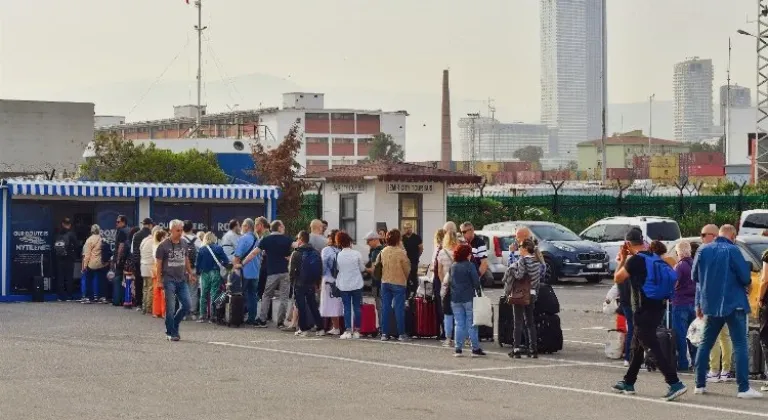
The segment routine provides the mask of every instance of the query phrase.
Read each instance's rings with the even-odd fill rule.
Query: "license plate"
[[[588,264],[587,267],[589,269],[600,269],[602,268],[602,264],[600,263],[590,263],[592,264]]]

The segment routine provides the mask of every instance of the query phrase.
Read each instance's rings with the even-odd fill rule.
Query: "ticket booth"
[[[99,224],[104,239],[114,247],[117,216],[127,216],[129,226],[136,226],[144,217],[152,217],[158,225],[166,226],[173,219],[192,220],[197,230],[212,231],[221,237],[226,230],[229,220],[264,216],[271,220],[275,218],[279,188],[270,186],[241,185],[165,184],[27,180],[1,180],[0,188],[0,301],[23,301],[31,299],[31,278],[43,275],[47,299],[53,299],[53,242],[62,219],[70,218],[80,248],[90,234],[92,224]]]
[[[405,163],[393,163],[373,162],[337,167],[331,170],[310,174],[311,180],[324,183],[319,191],[322,195],[323,217],[329,224],[329,228],[345,230],[354,239],[356,249],[367,252],[367,247],[363,239],[366,233],[384,226],[388,229],[397,228],[401,230],[406,223],[411,224],[415,232],[424,239],[424,250],[420,262],[427,265],[434,248],[433,235],[447,221],[447,187],[451,185],[480,183],[482,177]]]

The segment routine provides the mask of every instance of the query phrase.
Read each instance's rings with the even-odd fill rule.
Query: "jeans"
[[[625,336],[624,351],[624,360],[629,362],[631,358],[631,346],[634,330],[633,313],[632,309],[630,305],[622,305],[621,308],[626,320],[627,326],[627,331]]]
[[[96,269],[86,268],[86,276],[85,287],[83,297],[88,298],[95,300],[99,298],[100,294],[101,278],[106,276],[106,272],[102,269]]]
[[[451,339],[453,338],[454,328],[454,316],[452,315],[444,315],[443,318],[443,326],[446,339],[450,340]]]
[[[528,305],[513,305],[514,325],[514,349],[522,349],[522,342],[523,326],[525,326],[528,332],[528,346],[531,354],[537,353],[537,331],[534,319],[534,304],[532,303]]]
[[[195,280],[194,282],[189,282],[188,285],[189,298],[191,306],[190,307],[190,314],[199,314],[199,298],[198,294],[199,286],[199,280]]]
[[[710,353],[724,325],[728,325],[736,361],[736,378],[738,386],[738,392],[745,392],[749,390],[749,375],[746,322],[746,312],[743,310],[736,310],[725,317],[713,317],[707,316],[703,334],[703,340],[698,350],[695,367],[696,371],[696,387],[701,388],[705,387],[706,383],[706,377]]]
[[[209,313],[209,308],[220,294],[221,282],[221,277],[218,269],[207,271],[202,273],[200,279],[201,289],[201,293],[199,301],[199,312],[202,319],[211,318],[211,313]]]
[[[456,350],[461,350],[468,334],[470,339],[472,348],[474,350],[480,349],[479,341],[478,328],[473,325],[473,301],[462,303],[451,302],[453,312],[453,316],[456,322],[455,347]]]
[[[165,318],[166,330],[166,335],[172,337],[179,337],[179,326],[181,322],[188,313],[191,306],[189,291],[189,284],[184,281],[180,282],[163,280],[163,284],[165,292],[166,314]],[[177,297],[180,303],[180,307],[176,308]]]
[[[695,305],[682,305],[678,306],[672,306],[671,310],[672,326],[676,336],[678,356],[677,366],[679,370],[688,370],[690,366],[688,355],[690,354],[691,363],[696,360],[696,347],[689,343],[686,337],[688,329],[690,325],[696,317],[695,309]]]
[[[371,293],[374,298],[378,324],[379,332],[383,334],[382,325],[382,309],[381,288],[381,284],[380,282],[377,284],[372,284],[371,289]]]
[[[266,322],[268,316],[269,306],[268,302],[274,297],[275,292],[279,290],[279,296],[277,312],[277,319],[272,320],[278,326],[282,325],[285,320],[287,311],[290,306],[290,294],[291,288],[290,279],[288,273],[271,274],[267,276],[265,288],[262,297],[262,305],[260,309],[259,316],[260,321]],[[250,317],[250,294],[249,296],[249,319]],[[259,289],[257,284],[256,289]]]
[[[244,281],[244,293],[246,297],[246,302],[248,313],[247,322],[251,323],[255,322],[258,317],[258,291],[259,279],[257,278],[250,279],[246,278]],[[266,307],[268,310],[269,306],[267,303]]]
[[[56,261],[56,289],[59,299],[65,300],[67,299],[71,299],[74,293],[75,285],[73,279],[74,267],[74,263],[72,260],[64,258],[58,258]]]
[[[397,330],[399,335],[405,335],[405,305],[406,287],[389,283],[382,283],[381,296],[382,304],[381,325],[382,334],[388,333],[389,329],[390,315],[394,305],[395,316],[397,324]]]
[[[310,320],[314,321],[317,331],[323,330],[323,323],[319,311],[318,304],[316,298],[316,289],[314,285],[310,285],[308,286],[300,286],[295,289],[296,306],[298,310],[298,329],[301,331],[308,331],[311,329]]]
[[[730,372],[732,369],[732,364],[733,350],[729,332],[727,325],[724,325],[717,339],[717,344],[713,346],[709,360],[709,367],[711,372]]]
[[[634,331],[631,343],[631,357],[629,367],[624,377],[624,382],[629,385],[634,385],[641,367],[644,362],[645,356],[645,351],[648,350],[654,355],[658,364],[658,368],[664,376],[666,383],[672,385],[680,382],[676,370],[673,365],[674,360],[667,360],[662,350],[657,337],[657,329],[660,325],[666,311],[660,308],[641,308],[634,314]]]
[[[344,314],[345,326],[348,331],[359,331],[361,326],[362,289],[347,291],[341,291],[341,297],[344,308]]]
[[[444,316],[442,308],[442,299],[440,298],[441,282],[435,275],[435,279],[433,287],[434,300],[437,327],[438,337],[447,336],[447,331],[443,330],[441,335],[441,328],[444,328]]]

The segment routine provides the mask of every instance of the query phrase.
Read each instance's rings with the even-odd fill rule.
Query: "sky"
[[[441,70],[450,68],[455,144],[459,134],[454,122],[464,113],[487,109],[487,98],[492,98],[500,121],[539,121],[539,2],[535,0],[390,0],[383,2],[352,0],[298,0],[288,1],[240,0],[203,0],[203,23],[206,29],[204,81],[226,91],[226,98],[209,103],[209,112],[220,112],[239,103],[240,109],[280,105],[280,95],[265,88],[246,88],[248,75],[276,85],[326,93],[326,106],[409,109],[407,158],[412,161],[438,157]],[[129,120],[168,117],[174,104],[192,102],[196,69],[195,8],[181,0],[38,0],[32,1],[0,0],[0,98],[93,101],[98,114],[128,115]],[[755,87],[755,40],[735,33],[740,28],[755,33],[756,0],[608,0],[608,95],[610,104],[642,103],[655,92],[657,101],[671,101],[673,65],[689,57],[712,58],[715,68],[714,88],[725,83],[729,40],[732,36],[732,82]],[[171,96],[151,97],[153,90],[171,84],[184,87]]]

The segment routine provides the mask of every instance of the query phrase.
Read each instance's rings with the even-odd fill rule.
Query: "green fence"
[[[613,216],[658,216],[671,217],[678,221],[685,236],[696,236],[704,224],[713,223],[720,225],[726,223],[737,224],[741,211],[751,209],[768,208],[768,195],[736,195],[732,196],[714,195],[691,196],[686,194],[682,196],[624,195],[615,196],[603,195],[554,195],[530,196],[448,197],[448,219],[457,223],[470,221],[478,228],[489,223],[511,220],[547,220],[563,224],[578,233],[601,218]],[[300,218],[290,225],[296,225],[298,230],[305,229],[309,222],[321,212],[316,195],[305,195]],[[712,204],[716,212],[710,212]]]

